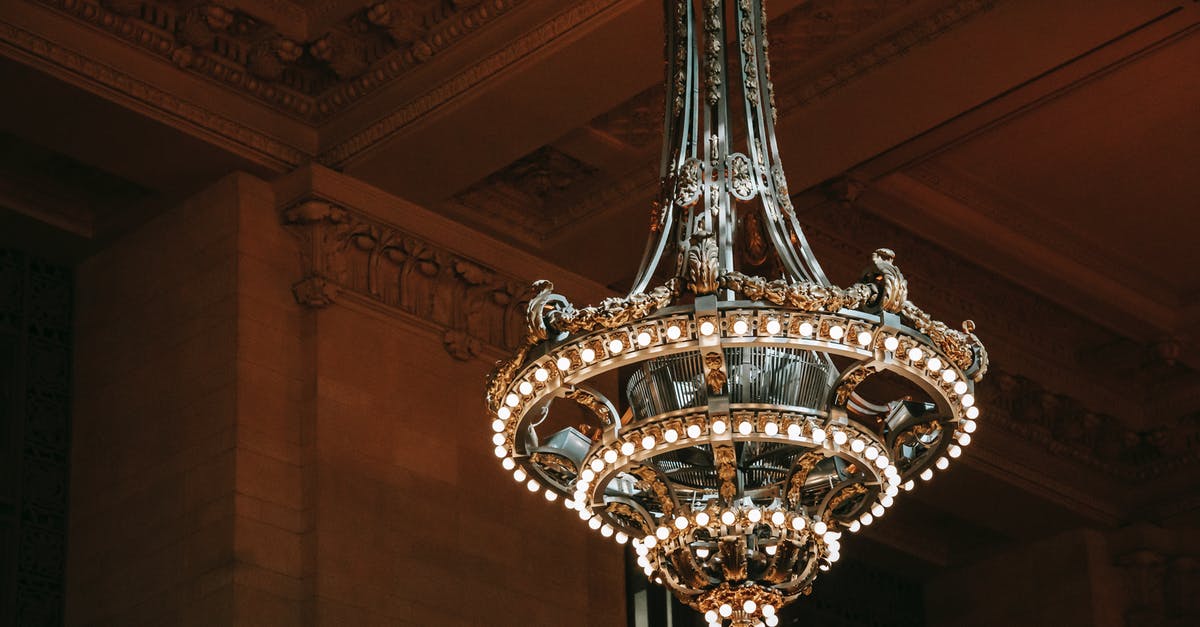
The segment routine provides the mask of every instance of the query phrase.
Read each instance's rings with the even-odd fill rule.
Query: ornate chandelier
[[[876,250],[861,280],[845,289],[831,285],[812,253],[793,210],[777,147],[763,0],[666,0],[667,88],[661,197],[651,218],[651,238],[630,295],[577,309],[546,281],[538,282],[528,308],[528,341],[493,373],[487,390],[496,456],[519,483],[571,508],[594,530],[623,544],[631,540],[645,573],[717,625],[775,625],[777,609],[808,593],[815,577],[840,558],[840,538],[883,516],[901,491],[945,468],[968,445],[978,417],[973,388],[987,370],[987,354],[968,320],[959,332],[932,318],[908,300],[907,284],[888,249]],[[558,401],[570,401],[584,411],[585,424],[574,425]],[[867,400],[872,390],[896,401]]]

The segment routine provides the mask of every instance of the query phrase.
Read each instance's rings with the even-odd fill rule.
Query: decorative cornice
[[[346,292],[422,319],[441,330],[446,351],[457,359],[466,360],[481,354],[485,345],[510,350],[517,346],[524,333],[524,320],[529,282],[503,273],[394,226],[366,216],[315,196],[296,203],[283,212],[282,221],[299,240],[303,275],[292,289],[298,303],[315,308],[330,306]]]
[[[126,73],[88,58],[28,31],[0,21],[0,45],[11,47],[17,54],[33,60],[40,66],[52,73],[65,73],[78,76],[93,84],[142,104],[163,116],[183,121],[205,132],[248,149],[271,164],[282,169],[294,167],[306,161],[307,157],[302,151],[232,120],[155,87]]]
[[[536,50],[560,38],[584,22],[618,4],[620,0],[588,0],[570,8],[534,30],[513,41],[503,49],[428,91],[418,98],[346,140],[333,146],[319,157],[319,162],[330,167],[340,167],[371,147],[393,135],[438,107],[465,93]]]

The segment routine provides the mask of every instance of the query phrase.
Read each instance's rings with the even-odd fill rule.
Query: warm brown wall
[[[80,268],[76,421],[67,598],[68,624],[325,625],[489,625],[620,624],[624,619],[621,549],[591,532],[559,503],[551,504],[514,483],[492,458],[482,399],[484,377],[501,350],[485,345],[454,358],[444,347],[444,322],[433,322],[368,299],[346,298],[316,310],[298,305],[290,290],[301,277],[300,240],[282,226],[279,212],[299,194],[342,195],[352,209],[390,221],[439,250],[468,250],[475,260],[524,277],[554,272],[480,234],[467,234],[427,213],[324,170],[271,186],[249,175],[232,174],[88,261]]]

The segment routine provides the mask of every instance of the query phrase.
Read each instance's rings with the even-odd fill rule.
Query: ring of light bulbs
[[[804,556],[775,590],[786,591],[784,603],[805,592],[814,575],[839,558],[838,539],[843,532],[853,533],[886,513],[902,490],[912,490],[915,478],[930,480],[936,470],[945,470],[970,442],[980,412],[974,403],[974,382],[924,335],[904,325],[895,314],[844,310],[834,313],[794,311],[751,302],[720,302],[715,315],[686,306],[670,307],[638,322],[547,342],[538,353],[529,355],[505,389],[491,422],[496,456],[530,492],[541,492],[549,502],[560,499],[593,529],[623,545],[633,539],[643,571],[653,580],[671,579],[671,587],[711,617],[728,620],[721,607],[704,609],[705,590],[683,582],[669,560],[674,549],[685,548],[702,564],[705,548],[694,536],[707,525],[726,525],[720,517],[732,515],[740,530],[762,539],[762,548],[793,542]],[[664,414],[623,425],[612,416],[601,440],[594,442],[574,479],[564,482],[531,462],[531,448],[537,441],[521,436],[545,416],[550,404],[593,378],[619,367],[670,354],[699,350],[702,342],[716,340],[721,347],[770,346],[811,351],[855,359],[857,364],[897,373],[926,392],[934,402],[941,427],[953,431],[952,437],[939,437],[934,452],[903,469],[893,461],[893,451],[871,431],[861,427],[833,402],[828,411],[805,408],[780,409],[730,406],[727,413],[712,416],[704,407]],[[790,509],[783,499],[758,507],[750,495],[720,512],[710,502],[690,503],[694,511],[634,526],[607,509],[606,486],[629,470],[663,453],[692,446],[750,440],[780,442],[848,460],[864,471],[874,500],[849,519],[838,518],[828,509],[829,497],[816,508]],[[730,606],[735,616],[771,624],[773,606],[765,605],[752,612]]]

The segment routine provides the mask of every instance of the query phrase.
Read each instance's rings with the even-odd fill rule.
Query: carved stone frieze
[[[525,340],[525,294],[527,290],[520,279],[505,275],[426,240],[322,199],[313,198],[297,203],[283,212],[283,222],[299,239],[303,276],[292,288],[298,303],[312,307],[327,307],[348,292],[424,319],[441,331],[445,348],[454,358],[466,360],[480,354],[485,345],[507,349],[515,348]]]

